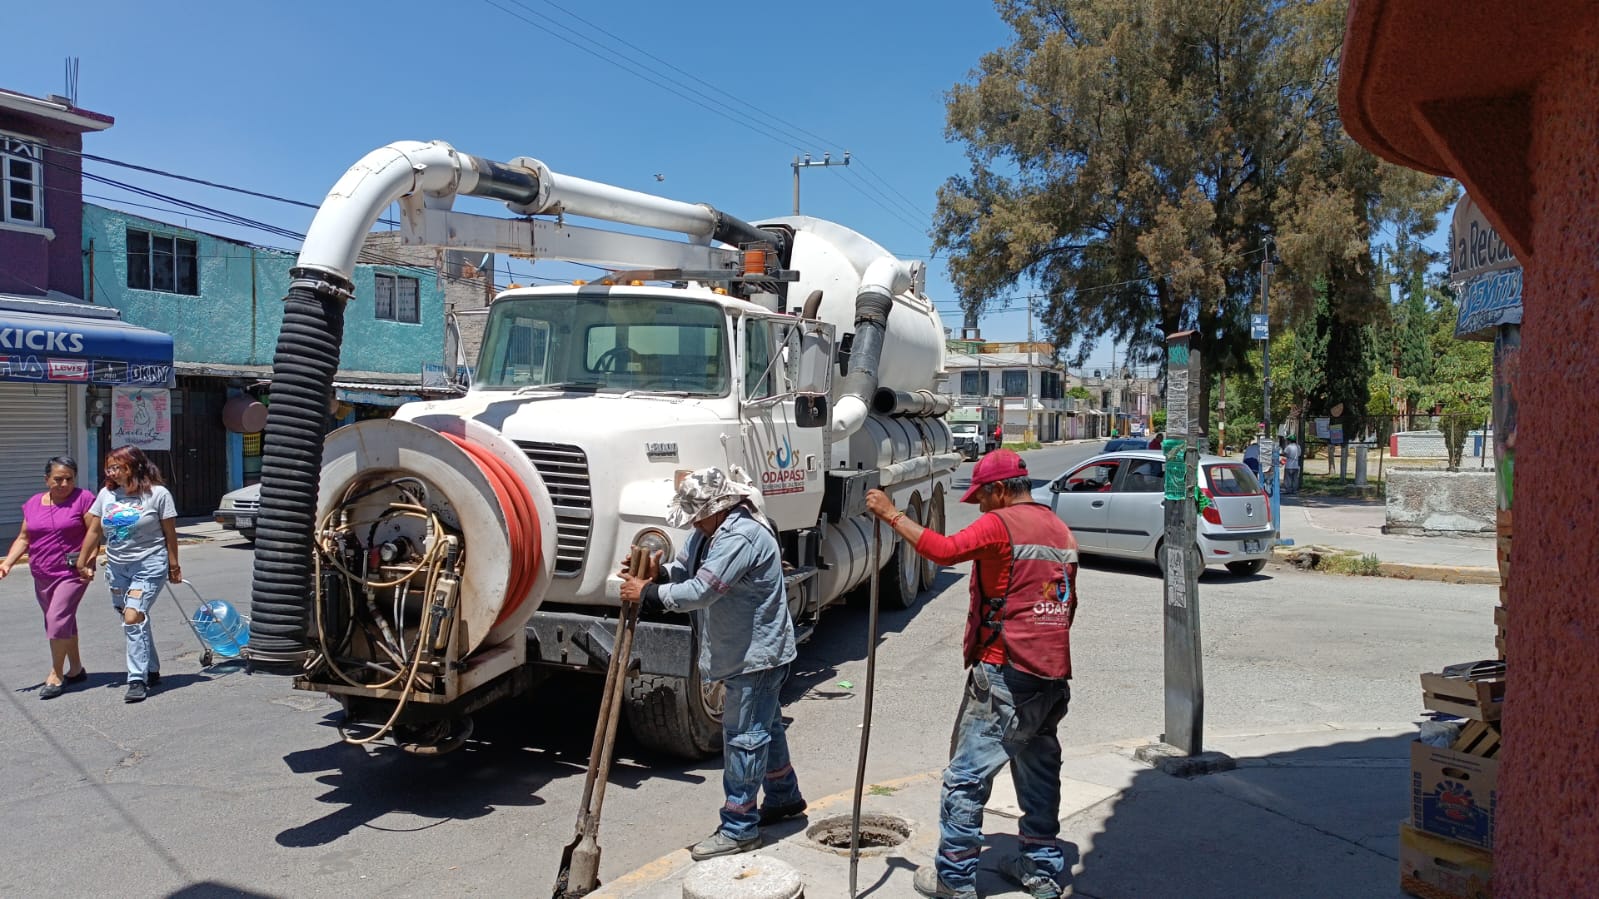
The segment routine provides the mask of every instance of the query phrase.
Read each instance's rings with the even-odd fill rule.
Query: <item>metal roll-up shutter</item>
[[[44,463],[49,458],[71,452],[68,418],[68,386],[59,384],[38,384],[0,383],[0,405],[6,425],[0,429],[0,537],[8,545],[21,521],[21,504],[44,489]],[[80,461],[80,487],[83,473]]]

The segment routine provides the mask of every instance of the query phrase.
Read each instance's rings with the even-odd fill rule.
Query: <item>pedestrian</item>
[[[87,514],[87,532],[81,546],[79,572],[92,579],[102,537],[106,548],[106,575],[113,607],[121,615],[127,642],[127,687],[124,702],[140,703],[160,680],[159,662],[149,618],[155,601],[168,582],[182,582],[175,525],[176,506],[156,467],[138,447],[127,446],[113,450],[106,458],[104,483]]]
[[[1066,864],[1058,841],[1061,758],[1057,729],[1068,710],[1071,672],[1069,633],[1076,611],[1077,544],[1069,529],[1049,508],[1032,501],[1030,476],[1021,457],[1009,450],[993,453],[975,465],[963,502],[978,504],[982,514],[971,526],[949,536],[924,528],[896,508],[880,489],[867,492],[867,507],[924,557],[944,566],[972,559],[971,595],[962,650],[969,672],[942,787],[939,848],[933,865],[922,865],[913,883],[920,894],[937,899],[975,899],[975,876],[982,843],[983,812],[996,774],[1009,763],[1023,814],[1018,825],[1022,853],[1001,866],[1001,872],[1036,899],[1054,899],[1062,894],[1057,881]]]
[[[23,520],[19,533],[0,565],[0,579],[7,577],[25,552],[28,556],[28,566],[43,616],[51,657],[51,668],[38,692],[41,700],[55,699],[68,685],[84,682],[88,676],[80,657],[76,612],[90,582],[77,571],[76,557],[88,528],[87,517],[95,496],[77,485],[77,463],[69,456],[55,456],[45,463],[45,490],[22,504]]]
[[[1156,432],[1149,442],[1148,449],[1155,450],[1163,450],[1164,432]]]
[[[1244,449],[1242,459],[1244,465],[1250,469],[1252,473],[1258,477],[1260,474],[1260,450],[1258,441],[1250,441]]]
[[[718,830],[691,848],[692,859],[698,860],[756,850],[762,842],[759,827],[802,814],[806,808],[791,761],[778,696],[796,652],[796,634],[787,604],[780,547],[774,529],[755,503],[759,493],[743,469],[732,465],[727,473],[716,467],[697,470],[682,479],[667,513],[668,525],[695,529],[679,554],[650,582],[623,568],[622,600],[642,602],[642,613],[688,613],[694,616],[700,638],[698,666],[704,682],[721,681],[725,688],[723,713],[724,795]],[[764,790],[765,800],[757,812],[757,797]]]
[[[1290,435],[1287,439],[1287,445],[1284,452],[1285,461],[1284,466],[1285,480],[1288,493],[1297,494],[1300,487],[1302,461],[1301,463],[1302,452],[1295,436]]]

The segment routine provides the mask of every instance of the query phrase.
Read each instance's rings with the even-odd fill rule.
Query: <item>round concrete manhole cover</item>
[[[804,899],[803,880],[794,868],[779,860],[758,854],[749,854],[714,858],[698,863],[684,882],[682,892],[683,899]]]
[[[878,855],[885,854],[908,840],[912,831],[911,825],[905,820],[895,816],[878,814],[865,814],[860,817],[860,835],[859,846],[861,855]],[[806,835],[816,846],[848,856],[851,848],[852,815],[827,817],[808,828]]]

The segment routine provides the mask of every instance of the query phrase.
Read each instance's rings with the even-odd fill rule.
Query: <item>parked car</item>
[[[213,517],[216,522],[227,528],[237,530],[244,539],[253,542],[255,538],[256,515],[260,504],[260,484],[252,484],[227,493],[221,499],[220,506],[214,513]]]
[[[1033,492],[1034,500],[1050,507],[1072,529],[1082,552],[1129,558],[1159,560],[1164,540],[1164,456],[1158,451],[1141,449],[1102,454],[1080,463]],[[1239,461],[1206,454],[1199,459],[1199,484],[1211,503],[1198,520],[1198,545],[1204,565],[1221,563],[1236,575],[1258,574],[1271,554],[1275,534],[1268,499],[1256,477]]]
[[[966,459],[975,460],[997,447],[997,441],[981,422],[957,422],[950,425],[955,449]]]
[[[1109,453],[1148,448],[1149,438],[1143,437],[1117,437],[1109,440],[1102,452]]]

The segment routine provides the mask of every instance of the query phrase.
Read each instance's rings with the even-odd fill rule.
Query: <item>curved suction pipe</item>
[[[844,380],[841,395],[835,406],[831,435],[835,441],[853,434],[865,421],[878,386],[877,370],[886,333],[886,321],[896,295],[909,289],[912,283],[912,265],[885,255],[873,261],[866,269],[857,295],[854,339],[851,349],[849,370]]]
[[[882,415],[913,417],[932,417],[946,414],[952,406],[952,399],[947,395],[940,395],[924,389],[913,391],[900,391],[881,386],[874,395],[873,410]]]

